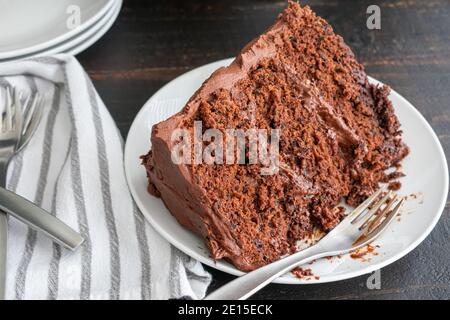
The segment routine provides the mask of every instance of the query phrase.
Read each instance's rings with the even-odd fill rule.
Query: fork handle
[[[28,200],[12,192],[0,187],[0,209],[4,211],[30,226],[30,227],[43,233],[59,244],[71,250],[75,250],[82,244],[84,240],[81,235],[57,218]]]
[[[8,228],[8,223],[7,214],[0,210],[0,300],[4,300],[6,296],[6,276],[7,254],[7,250]],[[0,186],[2,187],[6,185],[6,176],[7,172],[8,160],[0,159]]]
[[[315,259],[325,256],[326,254],[325,250],[318,244],[294,254],[262,267],[237,278],[212,293],[205,298],[205,300],[242,300],[246,299],[264,287],[272,281],[282,275],[288,272],[297,266],[310,262]]]
[[[7,216],[4,212],[0,211],[0,300],[4,300],[5,298],[6,277],[7,245],[7,241],[8,235],[7,233],[8,229],[8,225]]]

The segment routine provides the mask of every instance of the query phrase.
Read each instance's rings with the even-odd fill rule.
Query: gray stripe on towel
[[[66,64],[62,62],[61,65],[64,78],[65,90],[65,96],[70,118],[72,125],[72,131],[70,148],[71,173],[73,193],[77,215],[79,230],[82,236],[85,240],[81,248],[81,266],[82,270],[81,277],[81,284],[80,299],[85,300],[89,299],[91,291],[92,263],[92,245],[90,237],[82,183],[81,177],[80,164],[77,127],[75,121],[75,117],[72,103],[72,99],[66,70]]]
[[[47,56],[41,56],[39,57],[35,57],[27,59],[26,60],[45,64],[56,65],[60,65],[64,63],[66,63],[65,62],[59,59],[53,57]]]
[[[151,299],[151,274],[150,255],[149,250],[148,241],[145,229],[145,223],[146,223],[142,214],[138,209],[136,205],[132,199],[133,203],[133,210],[137,237],[140,254],[141,266],[141,299],[146,300]]]
[[[110,296],[110,300],[117,300],[120,296],[120,282],[121,278],[120,269],[121,271],[120,259],[119,238],[118,236],[111,196],[110,185],[110,180],[108,160],[106,149],[102,120],[100,116],[95,89],[86,74],[85,77],[86,85],[89,95],[90,102],[92,109],[92,113],[96,136],[96,141],[98,153],[98,163],[100,174],[100,179],[103,203],[107,228],[109,234],[110,246],[111,281]]]
[[[59,281],[59,268],[61,257],[62,252],[62,248],[59,244],[53,243],[53,247],[52,258],[50,262],[48,280],[48,299],[53,300],[57,299],[58,295]],[[62,166],[57,176],[56,181],[54,187],[54,191],[52,199],[52,204],[51,213],[57,217],[56,206],[59,183],[60,178],[63,171],[64,166]],[[71,149],[70,143],[66,152],[63,164],[67,163]]]
[[[174,298],[179,297],[181,296],[180,277],[180,275],[179,268],[182,263],[180,256],[181,252],[175,247],[172,245],[170,245],[170,267],[169,282],[169,286],[170,298]]]
[[[57,299],[58,295],[59,281],[59,266],[61,257],[61,253],[62,249],[60,245],[53,242],[52,245],[52,257],[50,262],[48,278],[48,291],[47,300],[53,300]],[[56,216],[56,204],[58,185],[58,180],[54,187],[54,191],[52,199],[52,214]]]

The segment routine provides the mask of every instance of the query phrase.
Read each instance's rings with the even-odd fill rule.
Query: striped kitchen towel
[[[146,222],[134,203],[128,189],[123,166],[123,141],[114,122],[85,72],[74,57],[65,55],[56,55],[0,64],[0,86],[10,85],[25,93],[33,94],[37,92],[45,97],[44,117],[28,146],[14,158],[9,168],[7,188],[21,195],[47,210],[81,233],[85,240],[84,244],[75,252],[68,251],[13,218],[9,219],[7,275],[7,299],[162,299],[186,297],[195,299],[203,297],[211,279],[200,263],[190,258],[173,247],[156,233],[154,229]]]

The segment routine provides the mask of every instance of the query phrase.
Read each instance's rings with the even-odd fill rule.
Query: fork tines
[[[404,198],[400,198],[390,190],[383,195],[385,188],[381,188],[360,205],[352,214],[352,219],[351,224],[359,226],[359,230],[363,231],[363,235],[366,235],[375,231],[379,231],[387,226],[387,225],[399,211],[404,202]]]
[[[18,144],[18,152],[27,144],[40,122],[43,112],[44,97],[35,92],[25,95],[11,86],[7,85],[8,86],[0,86],[0,133],[10,132],[18,130],[19,139]]]

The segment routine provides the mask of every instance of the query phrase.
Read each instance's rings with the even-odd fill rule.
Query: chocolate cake
[[[243,272],[255,269],[295,250],[297,241],[310,237],[316,229],[326,232],[339,223],[343,216],[343,210],[335,209],[343,198],[349,205],[356,205],[379,188],[379,183],[389,181],[386,169],[394,166],[407,155],[408,149],[401,140],[400,124],[388,99],[389,87],[370,85],[363,67],[356,60],[352,52],[326,21],[314,14],[309,7],[290,2],[273,26],[245,47],[231,64],[214,72],[193,95],[182,111],[153,127],[151,138],[152,150],[142,158],[149,180],[148,190],[154,195],[159,196],[180,224],[203,237],[214,259],[227,259]],[[277,168],[274,174],[261,174],[262,163],[185,163],[174,163],[171,151],[180,140],[172,139],[173,132],[181,128],[195,134],[195,122],[201,122],[203,133],[212,127],[224,133],[229,128],[248,130],[253,128],[269,130],[279,129]],[[246,141],[246,158],[250,146]],[[201,143],[208,146],[213,141]]]

